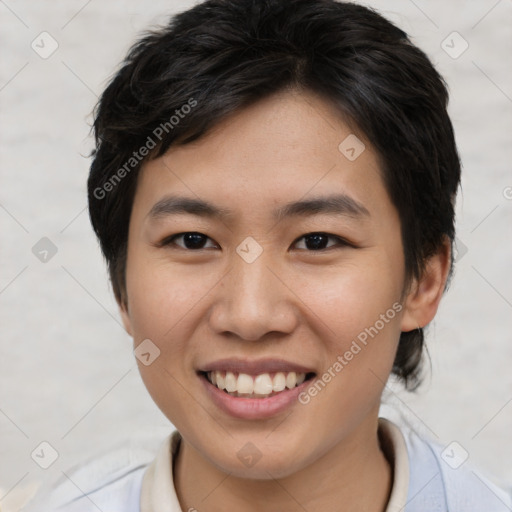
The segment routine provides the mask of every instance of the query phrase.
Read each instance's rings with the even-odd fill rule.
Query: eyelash
[[[338,236],[323,232],[310,232],[296,239],[293,243],[294,245],[301,240],[314,235],[320,235],[331,239],[335,239],[338,243],[329,247],[314,250],[300,249],[309,252],[323,252],[332,249],[347,247],[356,247],[346,240]],[[189,234],[200,235],[209,239],[207,236],[199,232],[192,231],[190,232],[183,232],[165,238],[158,246],[161,247],[168,247],[173,245],[180,249],[191,252],[198,252],[203,250],[212,249],[202,247],[198,249],[191,249],[177,245],[174,240]]]

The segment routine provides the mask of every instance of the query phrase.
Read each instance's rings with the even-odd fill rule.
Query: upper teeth
[[[237,374],[232,372],[212,371],[207,374],[208,380],[219,388],[224,390],[237,396],[257,395],[263,397],[269,396],[272,392],[279,392],[287,388],[291,389],[300,384],[305,380],[306,373],[286,372],[277,372],[272,376],[268,373],[259,374],[255,376],[243,373]]]

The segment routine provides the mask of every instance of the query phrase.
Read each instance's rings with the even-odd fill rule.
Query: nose
[[[209,320],[211,328],[216,332],[224,335],[230,334],[247,341],[255,341],[260,340],[269,333],[289,334],[294,330],[298,322],[297,306],[293,303],[295,295],[290,289],[285,277],[265,254],[265,250],[262,255],[251,263],[243,260],[238,254],[234,254],[231,270],[224,276],[217,291]]]

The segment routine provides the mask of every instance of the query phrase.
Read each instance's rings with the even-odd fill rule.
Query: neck
[[[285,510],[309,510],[338,511],[342,503],[344,512],[365,510],[371,512],[385,512],[392,485],[392,472],[391,467],[380,447],[377,430],[377,418],[373,418],[373,426],[361,425],[357,431],[341,441],[325,454],[298,471],[284,478],[261,480],[242,478],[221,471],[210,463],[189,444],[182,439],[180,448],[174,467],[174,484],[183,510],[198,510],[202,512],[221,512],[232,509],[242,512],[254,512],[264,510],[270,512],[281,512]]]

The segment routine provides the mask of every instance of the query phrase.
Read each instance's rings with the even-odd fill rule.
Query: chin
[[[286,438],[276,435],[271,445],[268,440],[269,434],[266,430],[259,435],[245,435],[239,437],[240,441],[236,440],[224,445],[220,453],[211,453],[206,457],[220,470],[234,477],[261,480],[271,480],[277,478],[285,478],[304,468],[307,464],[301,453],[299,447],[305,445],[300,443],[286,442]]]
[[[286,460],[278,459],[272,454],[267,455],[263,454],[260,460],[255,463],[252,467],[243,467],[243,465],[238,459],[227,461],[222,466],[216,465],[220,470],[228,474],[232,477],[244,479],[259,480],[265,481],[285,478],[295,473],[300,469],[300,465],[297,460],[292,457],[287,458]],[[293,465],[290,463],[293,458]]]

